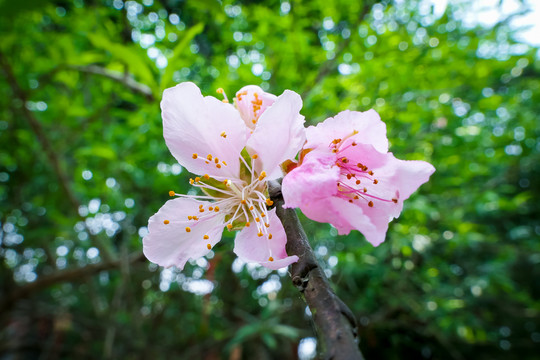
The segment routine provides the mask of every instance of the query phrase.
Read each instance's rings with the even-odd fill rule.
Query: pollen
[[[376,179],[374,179],[373,182],[373,184],[378,184],[378,180]]]
[[[368,204],[369,207],[373,207],[374,206],[373,201],[369,201]]]
[[[231,225],[233,224],[227,224],[227,226],[226,226],[228,230],[231,230],[233,226]]]
[[[170,223],[170,221],[169,220],[165,220],[162,222],[166,225]]]
[[[209,238],[209,236],[208,235],[204,235],[203,238],[203,239],[208,240]]]
[[[269,232],[268,237],[269,240],[272,239],[272,234],[270,233]]]
[[[198,158],[198,154],[197,153],[193,153],[192,157],[193,159],[197,159]]]
[[[269,259],[267,259],[271,262],[274,261],[273,257],[269,257]]]
[[[250,222],[246,222],[245,226],[248,227],[250,227]]]
[[[270,199],[266,199],[266,203],[268,206],[272,206],[274,202]]]
[[[208,180],[210,177],[208,174],[206,174],[202,177],[204,177],[204,179]]]
[[[207,244],[207,249],[209,250],[213,249],[212,248],[211,244]]]
[[[169,196],[172,196],[170,197],[175,196],[175,192],[173,191],[169,191]]]
[[[220,135],[221,137],[226,138],[227,136],[225,131],[223,131]]]
[[[258,234],[258,237],[262,237],[263,235],[263,233],[262,232],[258,232],[257,236]]]
[[[253,159],[257,159],[258,157],[258,155],[257,154],[253,154],[252,157]]]
[[[190,227],[186,227],[185,230],[185,231],[189,233],[190,231],[191,233],[191,228]]]

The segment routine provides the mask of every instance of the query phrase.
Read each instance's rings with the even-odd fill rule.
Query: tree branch
[[[132,264],[143,261],[145,258],[142,252],[132,253],[127,259],[120,259],[112,261],[105,261],[95,264],[91,264],[77,268],[72,268],[61,270],[49,275],[40,276],[36,281],[17,287],[8,294],[3,295],[0,304],[0,312],[3,312],[19,299],[26,297],[35,292],[41,290],[58,283],[65,282],[72,282],[79,281],[96,274],[100,272],[120,268],[127,263]]]
[[[299,261],[290,266],[290,275],[293,283],[304,296],[304,300],[310,308],[324,355],[322,359],[343,360],[359,360],[363,358],[358,346],[357,329],[356,319],[351,311],[333,291],[323,271],[318,263],[294,209],[283,209],[284,201],[281,192],[281,187],[278,181],[270,181],[269,186],[269,193],[276,207],[276,212],[283,224],[287,237],[286,251],[288,255],[295,255],[299,256]]]

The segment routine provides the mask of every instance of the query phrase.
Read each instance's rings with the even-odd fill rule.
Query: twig
[[[5,294],[0,301],[0,312],[4,311],[12,305],[15,301],[28,296],[33,293],[41,290],[58,283],[65,282],[74,282],[82,280],[90,276],[92,276],[102,271],[106,271],[119,268],[122,266],[125,259],[118,259],[118,260],[102,262],[95,264],[90,264],[82,267],[58,271],[50,275],[40,276],[36,281],[17,287],[8,294]],[[139,262],[145,259],[145,258],[141,251],[130,255],[127,261],[130,265]]]
[[[283,224],[287,237],[286,251],[288,255],[295,255],[299,256],[299,261],[290,266],[290,275],[293,283],[304,296],[304,300],[310,308],[324,354],[323,359],[342,360],[354,360],[363,358],[358,346],[357,329],[356,319],[351,311],[333,291],[323,271],[317,261],[294,209],[284,209],[280,183],[272,180],[269,184],[269,193],[276,207],[276,212]]]

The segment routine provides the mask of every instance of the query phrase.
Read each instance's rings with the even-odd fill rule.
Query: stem
[[[283,224],[287,237],[286,251],[288,255],[295,255],[299,256],[299,261],[290,266],[290,275],[293,283],[304,296],[305,301],[311,311],[318,334],[319,341],[323,354],[322,359],[335,360],[359,360],[364,359],[358,347],[357,327],[356,320],[352,312],[333,291],[328,280],[318,263],[304,231],[294,209],[284,209],[280,183],[276,181],[269,181],[269,194],[275,205],[277,215]]]

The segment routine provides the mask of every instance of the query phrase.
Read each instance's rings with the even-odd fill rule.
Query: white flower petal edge
[[[189,259],[196,259],[207,254],[214,245],[220,241],[223,229],[225,213],[214,213],[198,221],[188,221],[188,215],[192,214],[194,208],[211,205],[211,202],[182,198],[177,198],[166,202],[157,213],[150,218],[148,227],[149,233],[143,239],[143,252],[149,260],[161,266],[167,267],[175,266],[182,270]]]
[[[249,151],[257,154],[261,160],[262,168],[267,174],[267,179],[272,180],[283,176],[279,165],[287,159],[293,159],[301,148],[305,141],[304,117],[299,113],[302,106],[302,100],[298,94],[289,90],[285,90],[270,107],[268,107],[258,120],[257,126],[248,140],[246,145]]]
[[[299,260],[296,255],[291,256],[287,256],[285,249],[285,245],[287,241],[285,231],[281,222],[277,216],[275,208],[268,211],[268,222],[269,226],[268,231],[273,235],[270,239],[266,236],[258,236],[257,232],[257,228],[253,226],[245,228],[236,235],[235,242],[234,252],[238,257],[247,262],[254,262],[270,269],[275,270],[285,267]]]
[[[213,97],[203,97],[198,87],[194,83],[186,82],[164,91],[161,103],[164,138],[169,149],[178,162],[189,171],[196,174],[207,174],[219,179],[238,176],[239,168],[238,155],[246,143],[246,127],[238,112],[233,105],[224,103]]]

